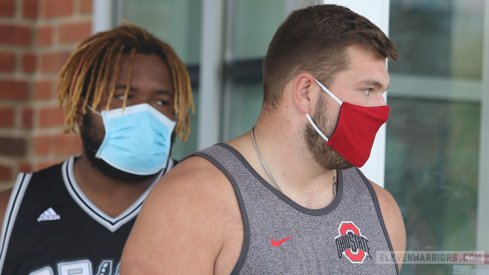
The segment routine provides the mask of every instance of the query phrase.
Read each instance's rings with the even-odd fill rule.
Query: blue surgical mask
[[[96,154],[95,157],[103,160],[110,165],[115,168],[125,172],[137,175],[149,175],[154,174],[165,168],[168,162],[171,144],[171,138],[175,123],[157,110],[147,104],[139,104],[132,106],[100,112],[102,117],[105,130],[105,137]]]

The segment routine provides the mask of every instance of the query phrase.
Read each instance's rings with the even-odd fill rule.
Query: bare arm
[[[121,261],[121,274],[216,274],[215,265],[226,238],[226,228],[227,204],[230,185],[225,183],[226,178],[213,166],[202,158],[190,158],[177,166],[159,182],[146,200],[124,249]]]
[[[386,190],[374,183],[372,183],[373,186],[378,198],[382,214],[387,231],[393,247],[394,252],[396,252],[399,267],[399,271],[402,266],[402,256],[405,250],[406,246],[406,234],[404,222],[398,205],[392,195]]]

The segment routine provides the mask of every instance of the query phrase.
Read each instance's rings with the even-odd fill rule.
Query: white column
[[[355,12],[364,16],[380,28],[384,33],[388,34],[389,26],[389,16],[390,0],[371,0],[367,1],[351,0],[324,0],[324,3],[341,5],[347,7]],[[381,186],[384,186],[385,160],[385,137],[386,133],[385,126],[382,126],[377,134],[370,157],[366,164],[361,169],[364,174],[371,180]]]
[[[477,225],[477,250],[489,252],[489,234],[487,233],[489,229],[489,143],[489,63],[489,1],[485,1],[484,12],[484,23],[483,32],[484,36],[483,43],[483,58],[482,81],[481,101],[480,136],[480,146],[478,192]],[[479,267],[480,271],[476,274],[487,274],[488,268]]]
[[[198,124],[197,149],[201,149],[211,145],[219,141],[220,137],[219,129],[221,109],[220,98],[222,87],[221,81],[223,58],[223,17],[223,0],[203,0],[202,30],[201,35],[202,38],[199,95],[198,116]]]
[[[114,11],[112,1],[106,0],[93,0],[92,5],[93,12],[92,27],[92,33],[96,33],[98,32],[107,30],[112,28],[114,19],[113,17]]]

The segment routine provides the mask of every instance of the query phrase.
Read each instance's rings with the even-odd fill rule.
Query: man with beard
[[[405,231],[399,208],[389,193],[366,179],[359,169],[368,158],[376,132],[387,119],[389,108],[382,97],[389,84],[389,76],[386,69],[386,58],[397,59],[398,53],[392,41],[377,27],[365,18],[343,7],[332,5],[318,5],[294,11],[278,29],[271,42],[264,60],[264,103],[255,127],[241,137],[215,145],[196,153],[170,172],[152,192],[141,212],[125,247],[121,262],[121,271],[125,274],[334,274],[396,274],[400,270],[391,252],[405,250]],[[382,255],[382,261],[377,260],[376,255]]]
[[[58,85],[58,98],[65,111],[65,124],[68,131],[79,132],[83,143],[82,156],[72,157],[62,163],[37,172],[20,174],[14,188],[1,195],[1,212],[4,216],[0,247],[0,274],[118,274],[122,249],[146,196],[158,180],[176,164],[170,157],[172,142],[177,134],[184,142],[189,134],[188,111],[193,105],[189,76],[185,66],[170,46],[139,27],[127,24],[105,32],[98,33],[81,43],[61,70]]]

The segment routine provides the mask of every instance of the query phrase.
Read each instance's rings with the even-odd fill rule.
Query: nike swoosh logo
[[[290,239],[294,237],[293,236],[290,236],[286,237],[282,239],[278,240],[274,240],[272,237],[271,241],[271,245],[275,247],[279,247],[284,243]]]

